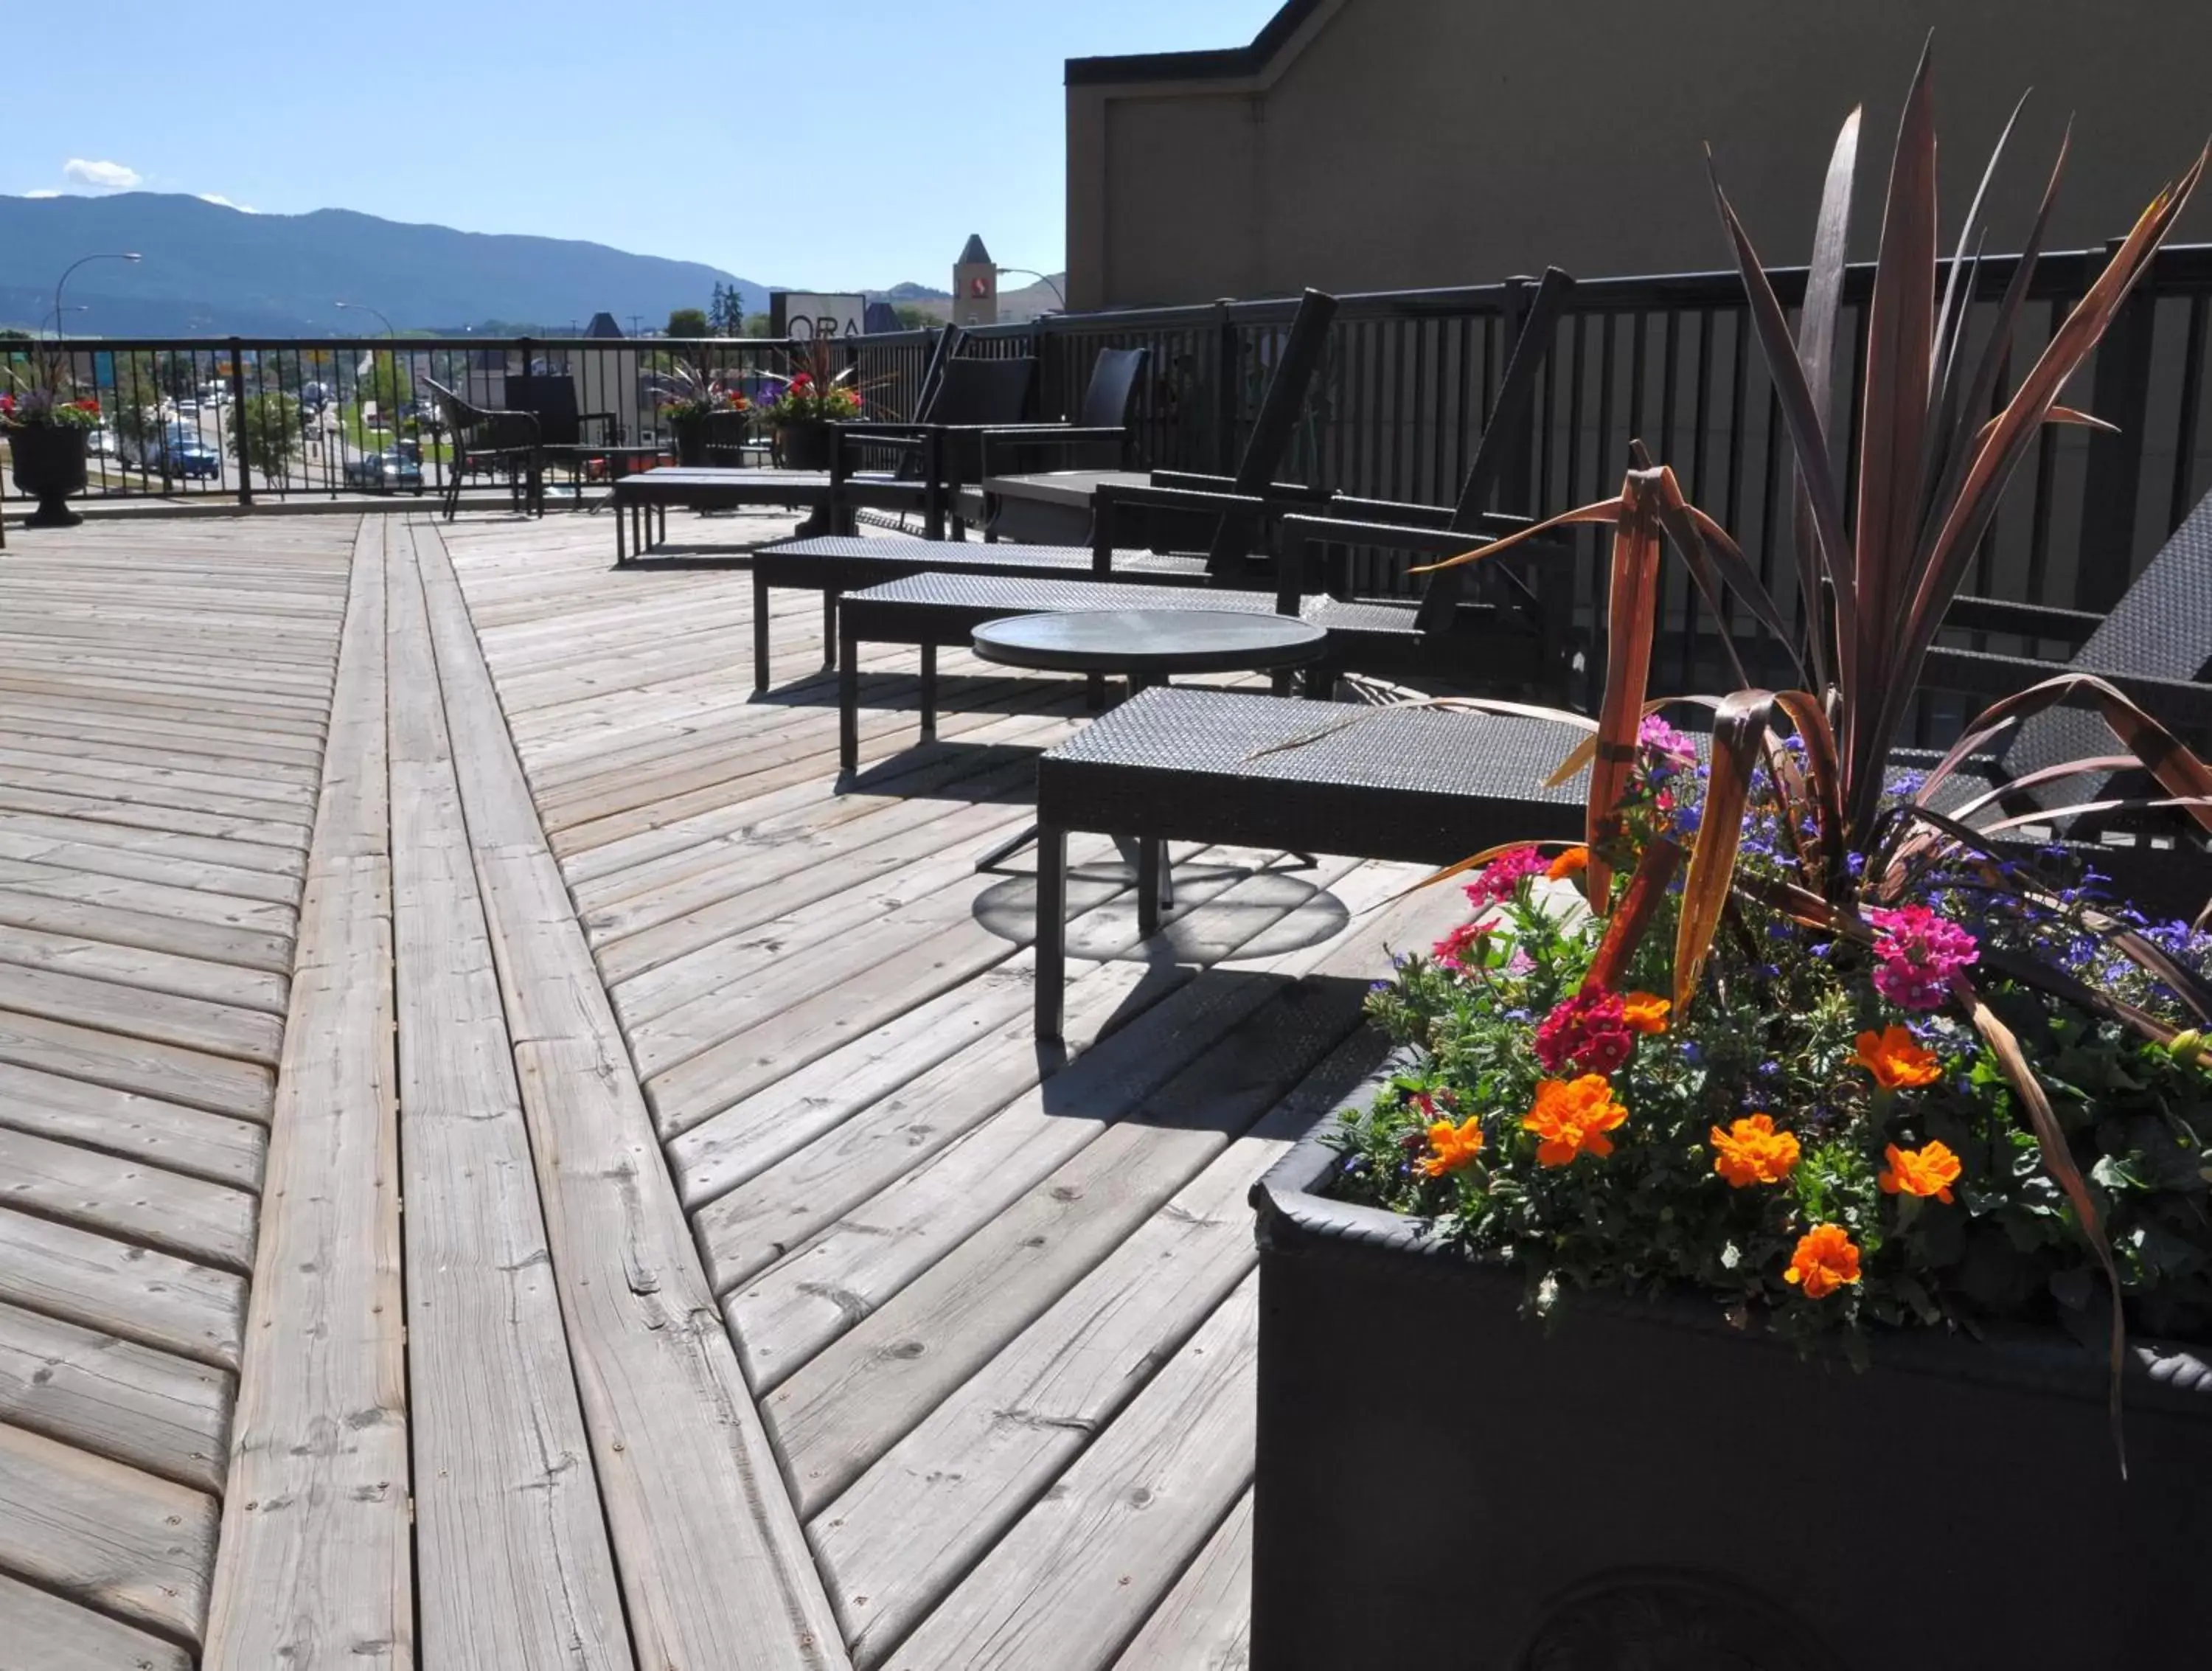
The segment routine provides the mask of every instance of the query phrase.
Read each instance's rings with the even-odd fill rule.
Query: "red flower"
[[[1622,998],[1595,983],[1587,983],[1579,993],[1560,1004],[1540,1024],[1533,1042],[1534,1051],[1547,1072],[1557,1073],[1570,1066],[1585,1073],[1608,1074],[1621,1066],[1632,1051],[1635,1036],[1627,1023]]]
[[[76,403],[78,410],[96,415],[101,410],[97,398],[88,397]]]

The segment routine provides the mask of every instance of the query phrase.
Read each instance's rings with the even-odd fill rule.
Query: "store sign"
[[[799,340],[861,336],[864,331],[866,300],[860,294],[770,292],[770,335]]]

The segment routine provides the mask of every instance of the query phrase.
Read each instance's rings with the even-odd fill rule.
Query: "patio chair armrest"
[[[1345,517],[1367,523],[1443,528],[1449,524],[1455,513],[1453,507],[1403,501],[1364,499],[1341,496],[1332,503],[1331,509]]]
[[[1954,599],[1944,617],[1943,629],[2012,634],[2032,639],[2060,641],[2075,647],[2086,641],[2104,623],[2105,617],[2099,613],[1987,598],[1962,596]]]
[[[1241,492],[1233,477],[1206,473],[1157,470],[1152,472],[1152,486],[1208,492]],[[1333,504],[1336,497],[1334,490],[1297,483],[1270,483],[1262,491],[1271,499],[1285,501],[1302,501],[1311,504]]]
[[[2212,684],[2136,674],[2031,657],[2003,655],[1937,645],[1929,650],[1922,677],[1923,685],[1996,699],[2013,695],[2045,680],[2071,672],[2089,673],[2106,681],[2168,726],[2185,732],[2212,730]]]

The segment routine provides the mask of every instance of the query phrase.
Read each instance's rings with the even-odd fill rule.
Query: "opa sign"
[[[857,337],[862,334],[866,307],[866,298],[859,294],[828,294],[778,291],[770,293],[770,335],[799,340]]]

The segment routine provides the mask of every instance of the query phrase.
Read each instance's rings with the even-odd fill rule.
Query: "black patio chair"
[[[992,477],[1036,469],[1050,461],[1056,467],[1120,468],[1127,460],[1137,392],[1150,355],[1147,349],[1100,349],[1076,413],[1063,424],[987,431],[980,438],[977,486],[956,501],[963,507],[973,501],[975,520],[988,534],[995,509],[981,484]]]
[[[450,451],[443,500],[443,515],[449,521],[456,515],[462,486],[471,477],[506,477],[515,507],[543,510],[534,497],[540,432],[538,417],[531,411],[481,407],[427,376],[421,380],[438,405]]]
[[[833,518],[843,525],[852,511],[862,507],[921,515],[928,540],[943,538],[954,496],[963,483],[981,479],[981,447],[985,434],[1010,433],[1027,412],[1036,380],[1036,361],[1031,357],[963,358],[945,362],[926,416],[912,422],[854,421],[839,423],[835,434],[830,498]],[[893,453],[898,465],[889,475],[860,470],[864,454]]]
[[[534,415],[538,423],[538,468],[541,475],[548,466],[565,467],[573,481],[580,481],[591,461],[624,440],[620,419],[614,412],[581,412],[575,380],[567,373],[509,375],[505,380],[505,398],[510,409]]]

